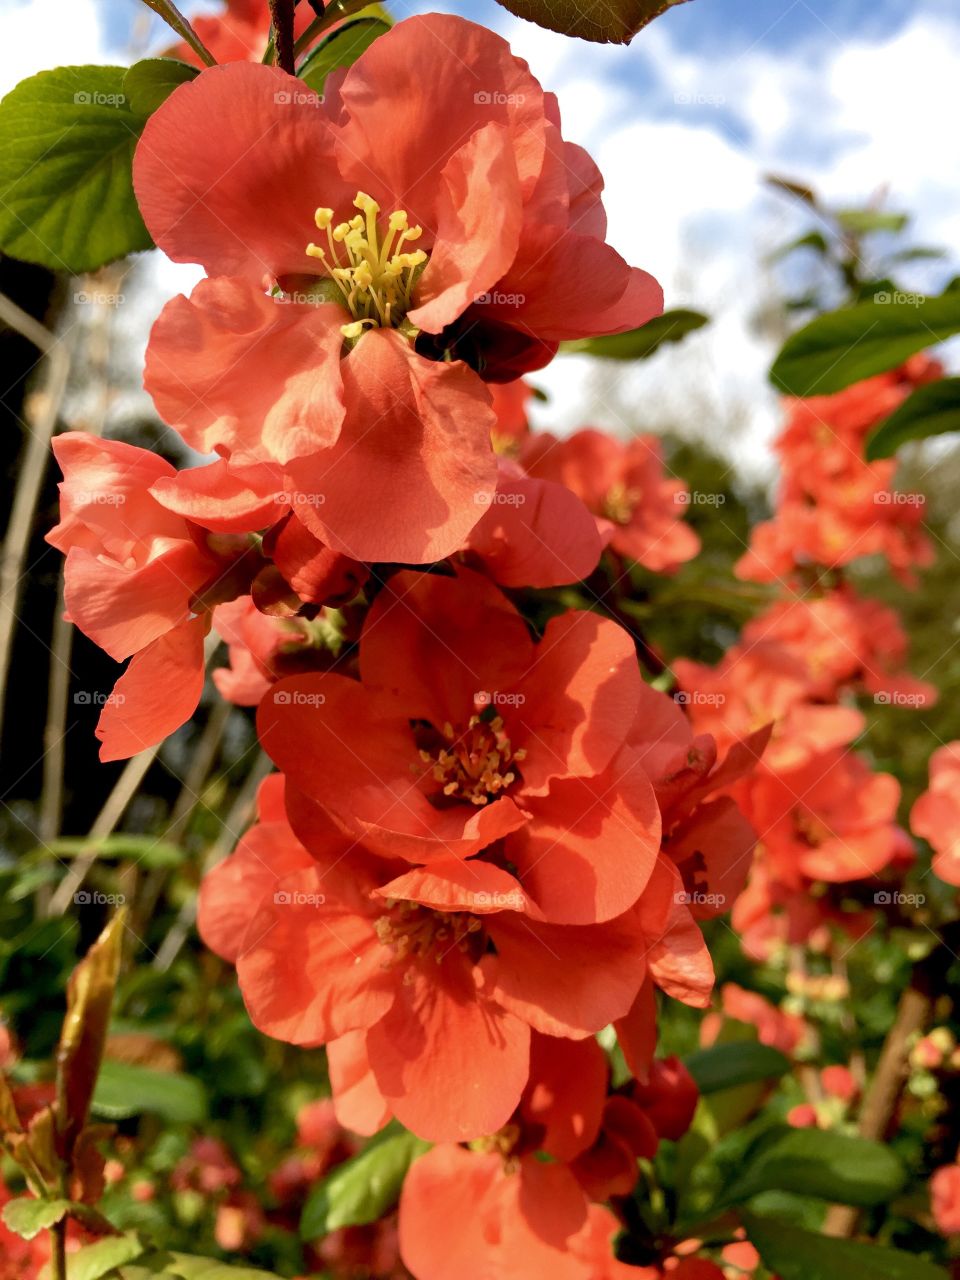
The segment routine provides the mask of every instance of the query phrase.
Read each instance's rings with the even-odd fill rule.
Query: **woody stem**
[[[51,1246],[51,1280],[67,1280],[66,1257],[66,1239],[67,1219],[63,1218],[50,1228]]]
[[[272,23],[272,33],[276,56],[276,63],[283,70],[292,76],[295,72],[294,37],[294,16],[295,0],[269,0]]]

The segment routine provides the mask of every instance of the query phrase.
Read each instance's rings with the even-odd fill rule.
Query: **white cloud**
[[[0,95],[5,94],[19,81],[41,70],[61,65],[78,65],[105,62],[99,17],[95,0],[33,0],[12,4],[8,3],[0,19]]]

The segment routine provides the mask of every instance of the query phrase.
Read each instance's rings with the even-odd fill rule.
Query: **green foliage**
[[[818,1197],[828,1201],[865,1207],[887,1203],[901,1191],[906,1179],[906,1172],[901,1162],[888,1146],[838,1132],[788,1128],[769,1131],[747,1155],[745,1166],[733,1183],[724,1190],[723,1198],[726,1203],[741,1203],[764,1191],[777,1190]]]
[[[894,293],[820,316],[789,338],[772,366],[771,380],[778,389],[794,396],[810,396],[834,393],[857,381],[887,371],[917,353],[960,332],[960,292],[952,291],[932,297]]]
[[[937,435],[960,431],[960,378],[945,378],[919,386],[893,413],[873,430],[866,443],[866,458],[871,461],[891,456],[904,443]]]
[[[67,1260],[67,1280],[98,1280],[113,1273],[116,1268],[140,1258],[145,1251],[145,1247],[137,1232],[128,1232],[115,1236],[107,1236],[70,1254]]]
[[[198,69],[178,60],[169,58],[147,58],[133,65],[123,77],[123,89],[133,112],[147,116],[157,109],[176,88],[199,75]]]
[[[298,74],[307,85],[321,96],[327,76],[336,69],[351,66],[376,39],[390,29],[390,23],[385,16],[360,16],[355,20],[346,22],[318,45],[307,58]]]
[[[76,273],[94,270],[108,262],[153,245],[134,198],[131,175],[132,156],[148,115],[133,108],[126,92],[124,67],[76,66],[41,72],[18,84],[0,103],[0,249],[12,256],[54,269]]]
[[[407,1131],[393,1132],[388,1130],[373,1140],[356,1156],[338,1167],[315,1187],[304,1208],[300,1226],[301,1236],[307,1240],[317,1238],[341,1227],[361,1225],[377,1220],[396,1203],[407,1170],[414,1159],[430,1146]]]
[[[28,1241],[37,1236],[40,1231],[48,1229],[63,1220],[71,1208],[70,1201],[61,1198],[51,1199],[39,1199],[31,1197],[24,1197],[8,1201],[3,1207],[2,1219],[7,1228]]]
[[[790,1060],[776,1049],[753,1040],[719,1044],[696,1052],[686,1058],[685,1063],[702,1094],[710,1094],[740,1085],[779,1078],[791,1069]]]
[[[606,336],[586,338],[561,343],[560,349],[563,354],[585,354],[600,358],[627,361],[649,358],[665,344],[679,341],[689,333],[701,328],[708,323],[708,317],[701,313],[686,309],[675,309],[656,317],[639,328],[623,333]]]
[[[682,0],[615,0],[614,4],[605,0],[588,0],[584,3],[577,3],[573,0],[500,0],[509,11],[550,30],[596,42],[628,43],[644,26]]]
[[[107,1060],[103,1064],[93,1099],[93,1109],[99,1115],[112,1120],[125,1119],[146,1112],[157,1115],[169,1123],[201,1125],[207,1117],[207,1097],[203,1086],[198,1080],[183,1074],[157,1070],[136,1064]]]
[[[783,1280],[835,1280],[848,1274],[859,1280],[946,1280],[948,1274],[944,1270],[920,1258],[901,1251],[821,1235],[790,1226],[779,1220],[752,1214],[742,1214],[748,1237],[758,1250],[766,1266]]]

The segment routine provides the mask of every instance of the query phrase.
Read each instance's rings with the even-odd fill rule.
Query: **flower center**
[[[401,209],[390,213],[382,240],[378,220],[380,206],[366,193],[358,192],[353,204],[360,212],[350,220],[333,226],[333,209],[317,208],[314,218],[318,229],[326,232],[327,248],[312,242],[306,246],[306,254],[323,262],[329,276],[339,288],[345,305],[354,319],[340,327],[345,338],[358,338],[366,327],[399,327],[410,305],[412,289],[428,255],[424,250],[404,251],[404,245],[421,238],[421,226],[409,226],[408,213]]]
[[[420,759],[429,766],[431,775],[441,786],[442,795],[451,799],[468,801],[477,806],[484,806],[515,782],[519,775],[515,766],[527,756],[524,749],[513,750],[501,716],[481,714],[471,716],[464,731],[457,735],[450,723],[444,724],[439,744],[420,747]]]
[[[602,503],[602,514],[617,525],[629,525],[638,497],[635,491],[629,490],[622,483],[612,486],[605,496]]]
[[[793,812],[794,825],[801,839],[810,847],[817,848],[832,837],[832,833],[827,825],[820,819],[813,814],[798,807]]]
[[[379,941],[393,953],[390,965],[413,959],[423,959],[431,956],[438,965],[446,955],[453,947],[465,952],[473,946],[479,951],[482,947],[482,923],[478,918],[467,913],[452,913],[437,911],[413,902],[388,900],[388,909],[374,924]]]
[[[515,1172],[519,1165],[516,1152],[524,1133],[519,1123],[509,1122],[495,1133],[471,1141],[468,1145],[471,1150],[484,1154],[495,1153],[503,1159],[503,1173],[508,1174]]]

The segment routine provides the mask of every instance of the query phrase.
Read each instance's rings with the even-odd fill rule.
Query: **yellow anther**
[[[362,334],[364,329],[363,321],[358,320],[353,322],[342,325],[340,330],[342,335],[346,338],[351,339],[359,338]]]
[[[378,222],[380,204],[365,192],[359,190],[353,202],[360,213],[346,221],[333,225],[334,210],[322,207],[315,210],[315,221],[319,229],[326,232],[327,248],[310,243],[305,254],[323,262],[327,275],[339,286],[343,304],[353,318],[343,329],[345,338],[357,337],[363,331],[355,326],[396,327],[401,325],[411,304],[418,269],[427,261],[428,254],[422,250],[402,252],[406,243],[422,236],[422,227],[409,225],[409,214],[404,210],[394,210],[386,218],[386,228]]]

